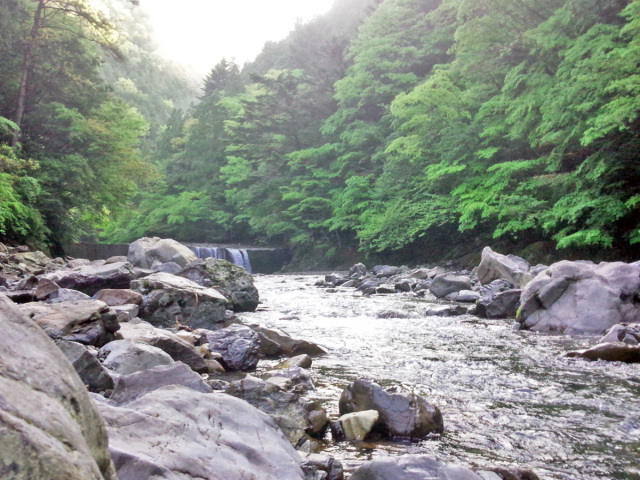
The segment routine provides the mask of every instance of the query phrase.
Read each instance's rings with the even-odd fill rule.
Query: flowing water
[[[564,357],[567,351],[592,346],[598,338],[545,335],[512,330],[513,320],[489,320],[468,316],[450,318],[428,317],[423,314],[428,301],[405,294],[364,297],[353,289],[323,289],[313,285],[323,277],[311,275],[255,277],[263,304],[257,312],[242,315],[245,321],[283,330],[295,337],[313,341],[325,347],[329,353],[314,360],[311,372],[317,388],[311,396],[322,402],[331,416],[337,416],[338,400],[344,387],[357,377],[366,376],[385,386],[398,385],[422,395],[441,409],[446,431],[439,437],[416,442],[358,443],[332,443],[328,434],[326,451],[342,460],[347,474],[368,459],[386,455],[425,453],[449,463],[470,467],[517,467],[531,469],[543,480],[640,479],[640,365],[584,361]]]

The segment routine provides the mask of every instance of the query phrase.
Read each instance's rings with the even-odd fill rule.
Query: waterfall
[[[195,247],[189,247],[193,250],[197,257],[203,259],[212,257],[219,259],[223,259],[242,267],[249,273],[252,273],[250,260],[248,252],[244,249],[238,249],[223,247],[207,247],[197,246]]]

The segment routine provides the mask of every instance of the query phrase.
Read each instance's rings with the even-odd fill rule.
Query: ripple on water
[[[565,352],[590,346],[596,339],[592,337],[568,337],[513,331],[509,320],[481,320],[468,316],[445,318],[424,316],[426,301],[401,295],[363,297],[352,289],[337,289],[332,293],[314,286],[321,276],[256,276],[256,282],[264,307],[257,312],[243,315],[247,320],[271,328],[280,328],[293,336],[313,341],[328,349],[329,354],[314,361],[312,372],[317,388],[313,396],[324,404],[330,414],[337,415],[339,397],[345,386],[359,376],[369,376],[384,385],[400,385],[426,397],[442,410],[446,432],[439,437],[418,442],[328,443],[326,450],[341,459],[348,473],[365,461],[379,456],[412,453],[432,454],[444,461],[472,467],[513,466],[533,469],[542,479],[565,480],[640,480],[640,365],[582,361],[564,357]],[[379,312],[400,312],[404,315],[383,315]]]

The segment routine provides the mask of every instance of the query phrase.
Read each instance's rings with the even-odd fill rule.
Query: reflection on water
[[[382,385],[397,384],[424,396],[442,410],[446,432],[438,438],[415,443],[329,444],[327,450],[342,460],[346,471],[351,471],[368,458],[409,453],[429,453],[443,461],[471,467],[509,466],[532,469],[543,479],[640,479],[640,365],[594,362],[564,358],[564,352],[593,345],[596,338],[555,336],[513,331],[511,320],[486,320],[468,316],[450,318],[424,317],[426,300],[400,295],[363,297],[353,289],[327,291],[314,286],[320,276],[257,276],[256,281],[263,304],[258,312],[241,315],[246,321],[284,330],[295,337],[311,340],[325,347],[330,352],[327,356],[315,359],[312,374],[317,387],[313,397],[322,401],[330,414],[337,415],[337,403],[343,388],[358,376],[369,376]],[[401,311],[407,318],[378,318],[380,312]]]

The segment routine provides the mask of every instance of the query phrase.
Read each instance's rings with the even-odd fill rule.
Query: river
[[[531,469],[542,479],[553,480],[640,479],[640,365],[584,361],[564,357],[565,352],[593,345],[597,338],[539,334],[512,330],[513,320],[487,320],[468,315],[450,318],[424,316],[428,299],[415,298],[409,294],[363,296],[354,289],[324,289],[314,285],[324,277],[316,275],[259,275],[255,278],[262,304],[257,312],[241,315],[245,321],[283,330],[292,336],[316,342],[328,350],[328,355],[314,359],[311,373],[317,388],[310,396],[320,401],[332,416],[337,416],[338,400],[344,387],[357,377],[366,376],[385,386],[399,385],[423,396],[440,408],[444,419],[445,433],[439,437],[418,442],[380,443],[333,443],[328,433],[326,451],[342,461],[347,475],[369,458],[407,453],[425,453],[449,463],[470,467],[504,466]]]

